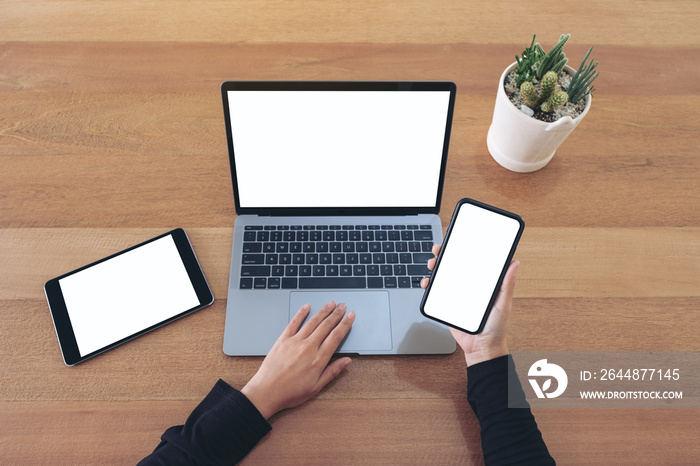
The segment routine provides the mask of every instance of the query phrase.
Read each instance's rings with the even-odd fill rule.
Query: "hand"
[[[310,312],[310,305],[306,304],[300,309],[289,323],[264,360],[259,370],[241,391],[256,407],[266,419],[284,409],[298,406],[317,394],[320,390],[341,373],[352,361],[348,357],[340,358],[329,364],[330,358],[350,329],[356,314],[351,312],[344,316],[346,308],[344,304],[337,305],[332,301],[327,304],[302,327],[302,324]]]
[[[451,333],[464,352],[466,361],[468,366],[509,354],[506,338],[507,323],[512,306],[512,301],[515,282],[515,276],[519,265],[519,261],[512,261],[506,273],[498,295],[483,330],[480,334],[474,335],[450,328]],[[436,258],[429,260],[427,265],[430,270],[435,268]],[[434,245],[432,251],[434,255],[438,255],[442,245]],[[421,280],[421,287],[426,288],[430,279],[426,277]]]

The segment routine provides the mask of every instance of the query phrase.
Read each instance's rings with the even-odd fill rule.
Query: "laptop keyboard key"
[[[242,264],[264,264],[264,260],[265,260],[264,254],[243,254],[242,257]]]
[[[282,281],[282,288],[285,289],[296,289],[297,287],[297,278],[283,278]]]
[[[243,253],[258,253],[262,252],[262,244],[260,243],[243,243]]]
[[[299,289],[337,289],[360,288],[366,288],[367,286],[365,277],[308,277],[310,278],[302,277],[299,280]]]
[[[253,279],[251,278],[244,278],[246,277],[240,279],[240,289],[252,289],[253,285]]]
[[[430,276],[431,272],[427,267],[426,265],[407,265],[407,270],[409,275],[413,275]]]
[[[270,266],[261,265],[263,266],[255,265],[251,266],[241,266],[241,277],[259,277],[263,276],[266,277],[270,275]]]
[[[279,289],[280,287],[280,278],[278,277],[271,277],[267,279],[267,288],[270,289]]]
[[[384,282],[383,278],[381,277],[368,277],[367,280],[367,287],[370,288],[383,288]]]
[[[431,259],[435,257],[432,253],[414,253],[413,256],[413,262],[418,264],[419,263],[427,263],[429,259]]]

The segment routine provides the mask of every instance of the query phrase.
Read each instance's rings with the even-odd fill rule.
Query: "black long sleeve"
[[[519,405],[524,402],[528,408],[508,408],[508,372],[517,381],[517,376],[511,356],[508,355],[468,367],[468,400],[481,425],[481,440],[485,464],[489,465],[512,464],[527,464],[548,465],[556,463],[549,453],[535,420],[526,402],[524,393],[519,383],[511,388],[511,396],[519,397]]]
[[[161,441],[152,454],[142,460],[138,465],[224,464],[229,465],[240,461],[271,429],[270,425],[246,397],[220,379],[211,391],[190,415],[184,425],[171,427],[162,436]]]

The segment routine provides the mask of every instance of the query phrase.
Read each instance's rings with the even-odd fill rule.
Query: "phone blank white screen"
[[[449,105],[450,91],[228,91],[228,101],[240,207],[435,207],[437,196]]]
[[[519,222],[515,219],[466,203],[461,205],[457,217],[446,244],[439,266],[431,278],[431,287],[424,306],[424,312],[443,321],[472,332],[477,332],[519,229]]]
[[[80,354],[84,356],[197,306],[200,304],[172,236],[169,235],[60,280],[59,282]]]

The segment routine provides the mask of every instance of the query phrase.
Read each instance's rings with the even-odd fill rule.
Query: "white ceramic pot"
[[[492,123],[488,131],[487,142],[488,149],[494,160],[504,167],[512,171],[524,173],[538,170],[544,167],[552,158],[557,148],[583,119],[591,107],[591,95],[586,95],[586,103],[583,113],[573,120],[569,115],[551,123],[543,122],[525,114],[510,101],[504,89],[504,79],[512,69],[518,65],[516,61],[505,70],[500,79],[496,99]],[[565,70],[573,76],[574,70],[566,65]]]

